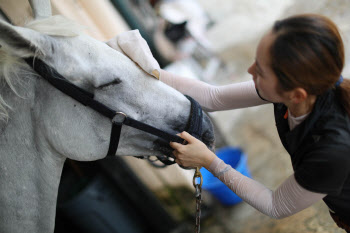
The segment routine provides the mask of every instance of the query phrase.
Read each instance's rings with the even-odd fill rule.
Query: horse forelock
[[[47,18],[34,20],[26,24],[25,27],[47,35],[54,36],[59,36],[72,37],[77,36],[83,34],[83,30],[87,29],[86,28],[85,26],[80,25],[75,22],[64,17],[60,15],[56,15]]]

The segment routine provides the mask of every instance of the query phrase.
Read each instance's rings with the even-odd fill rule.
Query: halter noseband
[[[112,120],[112,127],[109,148],[107,156],[115,156],[118,147],[121,131],[123,124],[143,131],[156,136],[167,142],[173,142],[184,143],[184,140],[178,136],[156,128],[147,124],[141,122],[129,117],[124,112],[118,112],[95,100],[93,94],[77,86],[70,82],[61,75],[53,68],[38,58],[29,57],[29,58],[24,59],[30,67],[32,67],[36,72],[53,86],[82,104],[89,107]],[[202,110],[199,104],[189,96],[185,96],[191,101],[191,110],[190,119],[187,126],[187,131],[196,138],[201,139],[202,131],[202,121],[203,115]],[[169,160],[168,159],[168,164],[175,163]]]

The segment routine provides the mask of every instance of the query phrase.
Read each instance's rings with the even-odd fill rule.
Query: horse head
[[[30,68],[22,59],[33,56],[42,60],[56,70],[70,82],[94,95],[94,99],[119,112],[123,112],[132,118],[173,134],[186,130],[190,115],[191,105],[190,101],[182,94],[161,82],[152,78],[141,69],[125,55],[111,48],[104,43],[82,34],[66,33],[64,28],[52,29],[56,26],[52,22],[53,17],[32,25],[36,29],[16,27],[4,22],[0,22],[0,31],[1,55],[14,60],[20,65],[16,71],[18,76],[27,73],[32,73],[33,79],[33,90],[26,90],[33,92],[33,102],[29,113],[24,113],[32,116],[36,134],[36,144],[43,147],[42,151],[50,151],[51,153],[77,160],[93,160],[100,159],[106,156],[110,141],[111,121],[107,118],[83,105],[61,92],[37,75],[34,75]],[[171,150],[168,145],[160,142],[159,138],[128,126],[123,127],[117,154],[121,156],[127,155],[140,156],[171,154]],[[213,147],[214,138],[212,125],[208,117],[204,113],[203,122],[203,131],[201,137],[208,147]],[[65,25],[65,21],[54,17],[57,23]],[[16,114],[15,110],[8,115],[11,120],[11,114]],[[14,98],[20,98],[15,95],[7,95]]]

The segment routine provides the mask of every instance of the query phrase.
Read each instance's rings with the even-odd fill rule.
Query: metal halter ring
[[[125,120],[127,117],[127,115],[125,113],[121,112],[116,112],[116,113],[112,120],[113,123],[122,124]]]

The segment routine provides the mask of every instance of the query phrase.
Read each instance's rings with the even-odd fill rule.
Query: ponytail
[[[342,83],[337,87],[336,88],[336,94],[338,99],[341,103],[345,110],[349,116],[350,118],[350,80],[346,79],[344,79]]]

